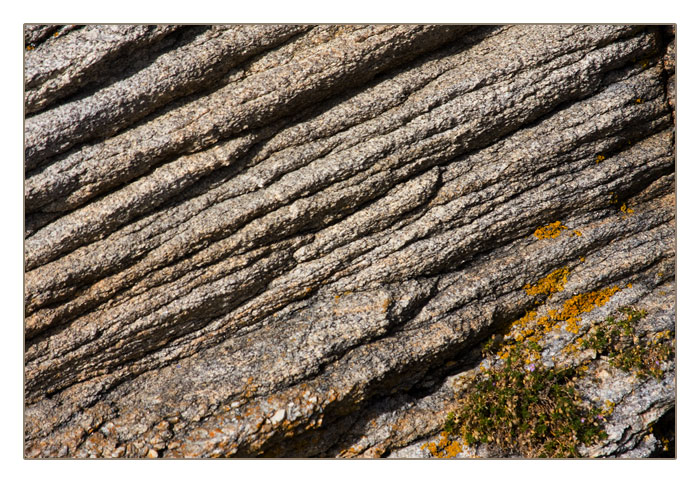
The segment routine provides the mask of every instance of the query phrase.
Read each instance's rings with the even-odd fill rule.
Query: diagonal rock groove
[[[639,340],[665,338],[675,327],[675,31],[673,26],[581,25],[214,25],[25,25],[25,457],[429,457],[447,417],[471,391],[465,381],[493,362],[480,348],[491,335],[507,339],[523,318],[554,316],[584,294],[607,293],[570,322],[541,335],[542,355],[557,364],[592,368],[576,384],[586,404],[615,403],[605,422],[606,439],[577,449],[580,456],[634,458],[673,454],[674,435],[668,429],[675,402],[675,361],[670,357],[656,377],[640,377],[612,365],[611,359],[564,350],[625,306],[644,312]],[[464,446],[459,456],[518,457],[486,443]],[[549,292],[529,293],[558,273],[566,273]]]
[[[138,70],[138,68],[151,61],[154,54],[186,42],[203,27],[163,26],[84,26],[80,29],[66,30],[57,26],[46,26],[55,29],[38,55],[27,59],[27,70],[31,81],[27,83],[26,102],[26,111],[29,118],[59,102],[69,103],[74,99],[89,97],[100,87],[112,83],[119,77]],[[88,41],[95,51],[90,59],[84,59],[85,54],[70,48],[74,46],[84,46]],[[59,50],[63,50],[57,59],[56,54]],[[70,36],[62,39],[61,33]],[[61,77],[67,71],[69,76]]]
[[[65,102],[50,111],[29,118],[25,125],[28,148],[25,155],[35,163],[64,151],[78,143],[118,132],[158,108],[178,98],[215,84],[219,78],[239,63],[258,53],[283,42],[293,35],[303,31],[304,27],[286,26],[261,26],[261,33],[251,35],[247,28],[228,28],[222,26],[215,28],[191,28],[167,50],[159,52],[143,59],[129,59],[133,66],[124,67],[115,74],[123,78],[92,92],[87,92],[79,98]],[[152,90],[142,89],[144,85],[155,86]],[[63,122],[56,123],[57,118]]]

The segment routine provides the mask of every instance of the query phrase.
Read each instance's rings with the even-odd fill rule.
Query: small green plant
[[[502,362],[480,372],[466,381],[466,396],[460,411],[448,415],[444,427],[443,437],[433,452],[443,456],[453,453],[450,438],[458,437],[467,444],[484,444],[496,446],[509,453],[529,457],[578,457],[580,445],[592,445],[607,438],[603,424],[614,408],[614,404],[606,400],[606,406],[601,408],[590,407],[584,404],[575,386],[576,378],[583,377],[588,369],[586,362],[577,367],[544,366],[540,361],[542,347],[531,338],[538,338],[545,331],[544,324],[539,325],[527,340],[520,337],[492,337],[483,344],[482,351],[484,357],[494,357]],[[610,316],[602,322],[596,323],[567,350],[595,349],[595,358],[606,356],[610,364],[627,371],[635,371],[639,377],[654,376],[660,379],[663,375],[662,363],[673,356],[673,335],[671,331],[662,332],[650,338],[641,338],[635,331],[637,323],[646,316],[646,312],[629,307],[619,309],[619,316]],[[565,306],[561,312],[570,315]],[[527,319],[534,319],[533,313]]]
[[[594,348],[598,354],[607,355],[613,352],[619,352],[634,341],[634,334],[633,323],[635,323],[646,315],[646,311],[635,311],[632,309],[624,308],[619,311],[629,316],[618,319],[613,316],[607,317],[604,322],[594,324],[585,336],[581,338],[579,344],[582,349]]]
[[[457,428],[457,424],[455,420],[455,414],[452,412],[450,412],[447,417],[446,420],[444,427],[444,431],[448,433],[454,433]]]
[[[607,356],[611,365],[629,372],[634,371],[638,377],[644,377],[653,376],[659,379],[663,378],[662,364],[674,356],[673,341],[673,331],[660,332],[652,337],[643,339],[636,334],[635,327],[639,320],[646,316],[646,312],[629,307],[619,309],[619,317],[609,316],[604,322],[596,324],[590,329],[587,335],[580,340],[579,344],[582,349],[595,349],[597,355]]]
[[[520,454],[525,457],[579,457],[577,446],[581,444],[589,445],[607,437],[601,425],[600,411],[585,408],[574,386],[575,378],[580,374],[577,368],[548,368],[537,362],[529,362],[529,353],[533,348],[523,343],[512,344],[508,356],[501,367],[484,370],[469,382],[468,395],[460,412],[448,416],[444,430],[450,435],[459,436],[468,444],[483,443],[497,446],[507,452]]]

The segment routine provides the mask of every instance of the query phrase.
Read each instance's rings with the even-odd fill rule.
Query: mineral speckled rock
[[[580,316],[582,330],[627,305],[647,311],[643,329],[648,337],[675,328],[675,29],[663,26],[591,25],[438,26],[434,25],[228,25],[204,26],[93,25],[26,25],[25,30],[25,457],[428,457],[424,444],[438,437],[446,417],[464,395],[463,379],[482,363],[480,344],[533,309],[544,315],[577,294],[618,286],[610,301]],[[582,456],[647,457],[669,444],[650,428],[675,412],[675,363],[667,360],[662,378],[638,378],[597,358],[578,386],[587,400],[610,400],[616,405],[606,424],[607,440],[581,450]],[[569,277],[562,290],[543,300],[522,289],[566,265]],[[577,336],[561,327],[543,340],[545,356],[572,361],[562,348]],[[556,238],[533,237],[536,229],[558,221],[567,228]],[[513,456],[471,446],[461,456]]]

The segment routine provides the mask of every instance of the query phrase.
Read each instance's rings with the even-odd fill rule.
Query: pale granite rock
[[[447,413],[458,405],[460,377],[480,365],[480,342],[534,308],[551,310],[573,295],[614,285],[621,287],[608,303],[581,318],[584,327],[628,304],[647,310],[645,331],[652,335],[675,327],[675,31],[663,26],[587,25],[441,26],[427,25],[27,26],[25,60],[25,456],[30,457],[212,457],[216,456],[365,457],[425,457],[420,445],[437,437]],[[638,457],[655,456],[663,444],[648,428],[675,411],[675,364],[668,361],[663,379],[640,380],[596,362],[601,377],[579,382],[585,396],[616,401],[605,444],[582,449],[583,456]],[[571,269],[566,287],[543,304],[521,289],[563,265]],[[536,239],[534,230],[557,220],[570,228],[555,239]],[[545,353],[556,357],[572,335],[562,330],[546,340]],[[472,448],[462,456],[509,456]]]

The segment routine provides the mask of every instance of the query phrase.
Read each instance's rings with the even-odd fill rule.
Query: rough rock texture
[[[582,316],[583,327],[628,304],[645,309],[648,335],[675,328],[674,30],[670,27],[609,25],[432,26],[428,25],[25,26],[25,453],[26,457],[429,456],[420,444],[435,437],[460,395],[460,377],[480,364],[480,343],[530,310],[552,310],[573,295],[615,285],[621,287],[608,303]],[[661,379],[639,379],[596,360],[591,379],[580,382],[586,397],[616,402],[604,444],[582,450],[585,456],[645,457],[662,445],[648,427],[675,411],[675,365],[670,360]],[[571,270],[565,289],[544,301],[528,295],[522,288],[563,266]],[[560,329],[545,342],[547,355],[567,359],[560,349],[576,335]],[[555,239],[533,237],[534,230],[558,220],[569,228]],[[478,447],[467,455],[495,456]]]

